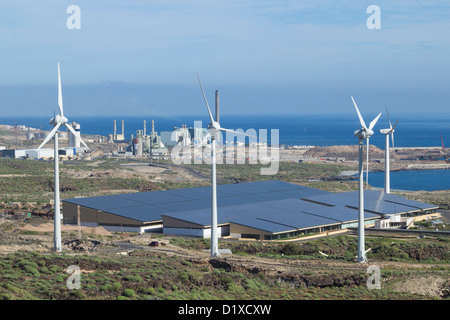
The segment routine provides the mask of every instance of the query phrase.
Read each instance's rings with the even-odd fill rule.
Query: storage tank
[[[35,140],[35,133],[29,132],[25,134],[27,135],[26,136],[27,140]]]
[[[134,138],[132,139],[133,143],[133,155],[137,156],[138,154],[139,145],[139,141],[138,138]]]
[[[71,131],[68,132],[69,142],[69,147],[75,148],[79,148],[81,146],[80,141],[80,124],[74,122],[71,124],[67,124],[70,125],[74,129],[77,134],[78,135],[74,135]]]

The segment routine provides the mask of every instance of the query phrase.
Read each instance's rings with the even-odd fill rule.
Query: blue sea
[[[220,122],[223,127],[231,129],[255,129],[258,133],[260,129],[267,129],[267,142],[271,142],[271,129],[277,129],[279,134],[279,145],[303,145],[324,146],[357,144],[357,139],[352,133],[360,128],[357,116],[353,114],[334,114],[332,115],[221,115]],[[394,134],[395,147],[432,147],[441,146],[447,142],[450,148],[450,113],[445,114],[399,114],[399,121]],[[81,133],[106,136],[113,133],[113,120],[117,121],[117,133],[121,133],[121,120],[125,121],[125,136],[128,140],[138,130],[143,130],[143,119],[147,124],[147,134],[151,129],[151,120],[155,120],[155,132],[168,131],[180,126],[194,127],[194,121],[201,121],[203,127],[207,127],[209,120],[204,116],[145,117],[116,116],[118,117],[71,117],[69,121],[75,121],[81,125]],[[450,189],[450,170],[425,170],[423,174],[418,171],[411,171],[393,172],[391,178],[391,188],[407,190],[435,190]],[[0,124],[20,125],[45,130],[52,130],[48,118],[16,117],[14,118],[0,118]],[[370,144],[385,149],[385,137],[378,130],[389,127],[387,117],[383,114],[374,128],[375,133],[370,139]],[[383,187],[384,173],[374,173],[369,175],[371,185],[378,187]],[[367,125],[376,115],[367,114],[365,117]],[[396,115],[391,115],[392,124],[397,120]],[[377,182],[377,174],[381,183]],[[401,181],[404,185],[396,185]]]
[[[422,190],[426,191],[443,190],[450,190],[450,169],[437,169],[435,170],[416,170],[392,171],[390,174],[390,185],[392,190],[400,190],[415,191]],[[379,188],[384,188],[384,172],[369,172],[369,184],[374,187]]]

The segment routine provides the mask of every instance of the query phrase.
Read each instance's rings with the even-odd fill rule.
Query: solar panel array
[[[342,223],[357,220],[358,212],[358,195],[354,192],[333,193],[276,180],[267,181],[217,185],[218,219],[218,224],[233,223],[275,233],[316,227]],[[211,186],[204,187],[148,192],[144,192],[96,197],[68,199],[63,201],[135,220],[142,223],[161,220],[165,216],[207,227],[211,222]],[[428,204],[407,200],[401,197],[370,190],[365,192],[365,219],[380,217],[380,214],[388,214],[430,208]]]

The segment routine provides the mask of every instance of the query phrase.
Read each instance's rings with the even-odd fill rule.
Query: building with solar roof
[[[250,238],[260,240],[270,240],[358,227],[358,196],[357,191],[334,193],[276,180],[266,181],[217,185],[218,217],[218,233],[220,237],[241,238]],[[159,232],[168,234],[209,238],[211,233],[211,186],[204,187],[92,197],[68,199],[63,200],[63,224],[78,224],[78,218],[83,226],[101,226],[110,231]],[[412,217],[435,213],[438,207],[430,204],[408,200],[400,196],[367,189],[364,193],[365,201],[365,225],[369,227],[393,217]]]

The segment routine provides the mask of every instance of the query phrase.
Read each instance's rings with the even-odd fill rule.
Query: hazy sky
[[[61,63],[65,111],[71,115],[171,115],[202,114],[206,111],[196,77],[198,71],[212,107],[216,88],[220,91],[222,113],[231,114],[295,114],[354,112],[350,96],[354,97],[363,113],[383,112],[386,105],[392,114],[404,112],[450,112],[450,1],[397,1],[271,0],[45,0],[36,1],[0,0],[0,106],[3,116],[38,115],[52,115],[57,106],[57,62]],[[366,13],[370,4],[380,7],[380,29],[368,29],[367,22],[374,12]],[[78,5],[80,15],[66,12],[70,5]],[[66,22],[76,23],[79,17],[80,29],[70,29]]]

